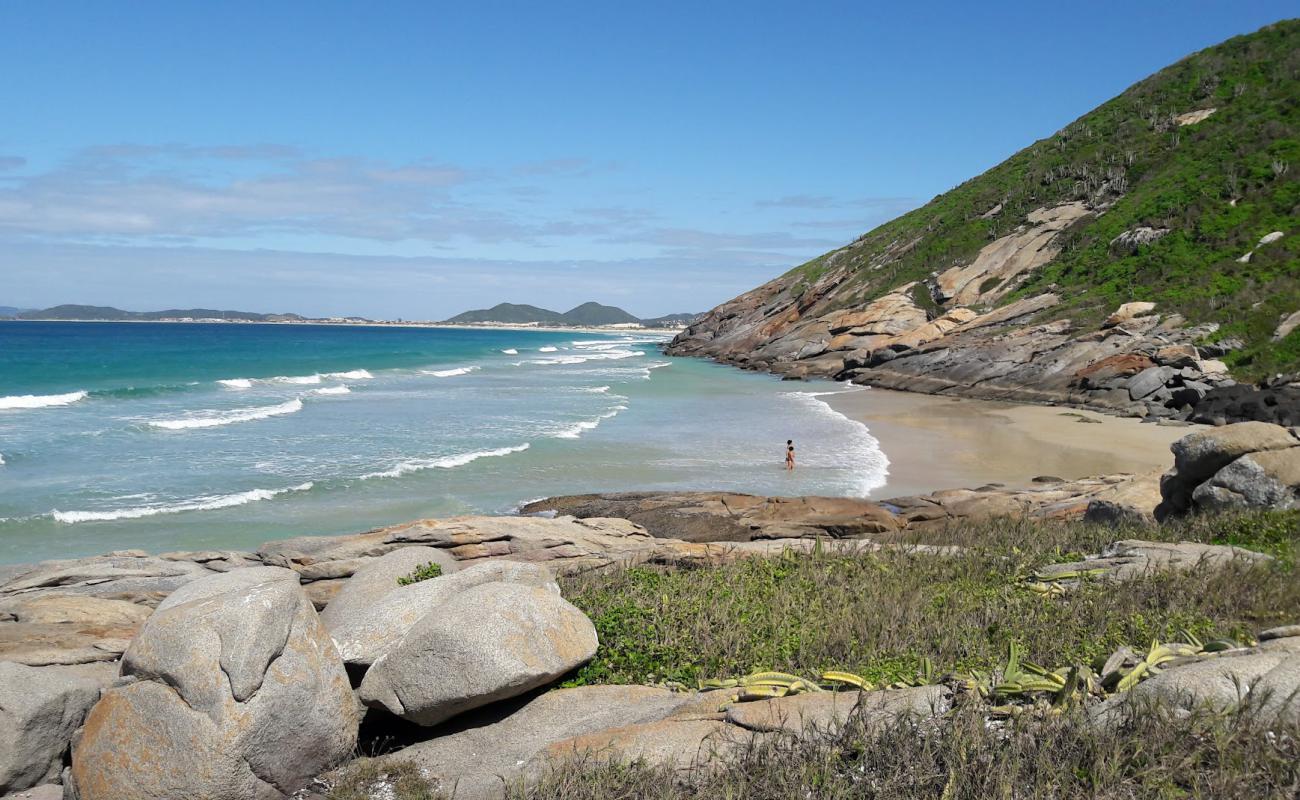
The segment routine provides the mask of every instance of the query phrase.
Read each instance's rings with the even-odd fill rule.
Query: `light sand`
[[[924,493],[945,488],[973,487],[996,482],[1012,487],[1028,486],[1037,475],[1070,479],[1106,474],[1163,471],[1173,464],[1169,444],[1197,429],[1193,427],[1168,427],[1063,407],[1034,406],[934,396],[871,388],[821,397],[838,412],[866,424],[890,460],[887,485],[871,494],[876,499]]]

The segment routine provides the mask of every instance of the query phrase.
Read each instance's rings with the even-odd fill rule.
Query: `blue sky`
[[[0,3],[0,235],[0,304],[39,307],[64,302],[104,304],[139,310],[183,306],[432,319],[503,300],[564,309],[593,298],[644,316],[707,309],[964,181],[1184,55],[1296,13],[1294,2],[912,3],[895,7],[863,2],[515,3],[158,2],[72,3]]]

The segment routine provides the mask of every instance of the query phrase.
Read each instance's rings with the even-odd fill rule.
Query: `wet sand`
[[[1169,445],[1197,428],[1193,427],[1168,427],[1064,407],[1032,406],[870,389],[822,396],[835,411],[866,424],[890,460],[888,483],[870,496],[877,499],[925,493],[939,489],[1001,483],[1011,487],[1029,486],[1036,475],[1071,479],[1106,474],[1163,471],[1173,465]]]

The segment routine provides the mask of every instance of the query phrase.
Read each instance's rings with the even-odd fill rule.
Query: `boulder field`
[[[842,498],[772,498],[720,492],[612,494],[554,498],[528,506],[529,516],[427,519],[348,536],[306,537],[267,543],[254,552],[208,551],[151,555],[135,551],[6,568],[0,579],[0,797],[19,792],[76,800],[119,798],[279,798],[310,796],[314,780],[353,757],[361,724],[400,726],[409,745],[391,757],[415,762],[436,783],[464,798],[500,797],[504,780],[527,781],[555,760],[590,751],[689,767],[782,731],[811,734],[840,725],[851,711],[870,720],[939,714],[951,704],[953,688],[939,685],[848,694],[825,692],[736,704],[724,693],[641,686],[591,686],[547,691],[598,651],[593,623],[560,595],[555,575],[636,563],[705,565],[829,546],[859,553],[897,547],[941,557],[957,548],[906,544],[903,538],[956,521],[1015,515],[1107,523],[1231,507],[1293,508],[1300,504],[1300,440],[1290,428],[1251,422],[1195,431],[1172,446],[1175,466],[1164,475],[1118,476],[1067,481],[1044,477],[1028,488],[984,487],[876,502]],[[1205,700],[1224,708],[1248,705],[1260,720],[1288,721],[1300,714],[1300,626],[1261,632],[1259,644],[1222,657],[1187,658],[1095,712],[1104,725],[1122,704],[1150,696],[1185,706]],[[1078,573],[1119,581],[1153,571],[1197,568],[1268,557],[1228,546],[1124,540],[1078,563],[1055,565],[1038,578],[1064,592]],[[411,583],[399,580],[432,563],[437,576]]]

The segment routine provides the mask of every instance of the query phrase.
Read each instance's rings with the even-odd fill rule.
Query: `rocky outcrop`
[[[107,692],[93,708],[73,749],[71,773],[79,800],[158,799],[182,796],[233,800],[286,797],[315,775],[348,757],[356,741],[359,711],[341,661],[293,572],[276,568],[261,567],[237,570],[191,583],[169,596],[150,617],[122,659],[121,674],[136,681]]]
[[[485,583],[459,594],[411,627],[399,644],[379,658],[366,673],[358,694],[365,703],[421,725],[431,726],[462,713],[545,686],[594,657],[598,643],[595,628],[582,612],[559,596],[558,589],[502,582]]]
[[[1262,422],[1243,422],[1201,431],[1180,439],[1171,446],[1175,458],[1174,467],[1161,478],[1162,501],[1155,514],[1161,519],[1195,510],[1220,510],[1228,508],[1294,508],[1300,503],[1300,441],[1290,429]]]
[[[843,537],[890,532],[901,528],[893,514],[879,504],[856,498],[818,497],[764,497],[730,492],[687,492],[675,493],[629,492],[553,497],[527,504],[520,509],[523,514],[555,513],[585,519],[594,517],[626,519],[643,527],[653,536],[693,542],[727,542],[774,538],[795,538],[808,535]]]

